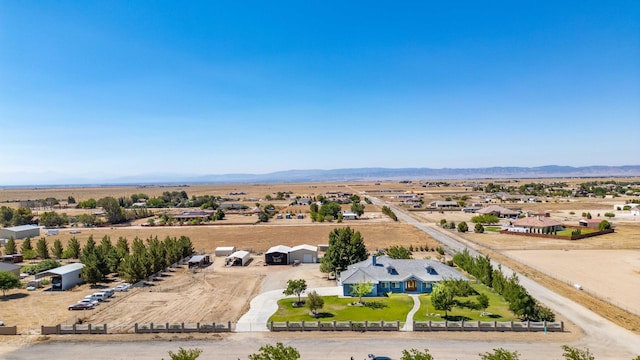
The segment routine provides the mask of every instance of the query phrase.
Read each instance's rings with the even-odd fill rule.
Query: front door
[[[405,285],[406,291],[416,291],[417,289],[417,281],[415,280],[408,280]]]

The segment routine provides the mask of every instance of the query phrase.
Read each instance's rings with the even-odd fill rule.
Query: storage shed
[[[225,258],[225,262],[226,266],[245,266],[250,262],[251,258],[250,252],[241,250],[235,252],[231,254]]]
[[[13,237],[15,239],[21,239],[29,237],[31,238],[40,236],[40,227],[36,225],[22,225],[18,226],[4,228],[0,228],[0,238],[9,238]]]
[[[211,264],[210,256],[208,255],[196,255],[191,257],[191,258],[188,262],[188,268],[200,268],[205,267]]]
[[[10,272],[17,276],[20,276],[20,271],[21,267],[19,266],[8,263],[0,262],[0,271],[5,271]]]
[[[282,245],[278,245],[270,248],[265,254],[265,263],[269,265],[289,265],[289,253],[291,249],[290,247]]]
[[[289,253],[289,263],[316,263],[318,258],[318,250],[316,246],[315,246],[305,244],[292,247]]]
[[[35,275],[35,279],[39,279],[45,277],[51,277],[51,282],[52,290],[64,291],[76,285],[83,283],[84,281],[81,276],[81,272],[85,265],[81,263],[72,263],[60,267],[41,272]]]
[[[236,252],[236,247],[232,246],[227,246],[229,247],[216,247],[215,252],[215,256],[228,256],[235,252]]]

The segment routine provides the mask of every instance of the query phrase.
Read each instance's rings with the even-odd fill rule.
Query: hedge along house
[[[265,254],[265,263],[269,265],[289,265],[289,253],[292,249],[290,247],[283,245],[278,245],[270,248]]]
[[[51,290],[62,291],[66,290],[84,282],[81,276],[81,272],[85,265],[81,263],[72,263],[60,267],[41,272],[35,275],[35,279],[39,279],[45,277],[51,277]]]
[[[374,255],[369,259],[349,266],[347,270],[340,273],[339,283],[343,288],[343,296],[351,296],[351,288],[354,284],[371,282],[374,286],[372,292],[365,296],[384,296],[387,292],[398,293],[430,293],[437,282],[447,279],[457,279],[468,280],[467,278],[451,267],[435,260],[419,259],[393,259],[386,256],[379,256]]]
[[[289,263],[316,263],[318,258],[318,248],[315,246],[305,244],[292,247],[289,252]]]

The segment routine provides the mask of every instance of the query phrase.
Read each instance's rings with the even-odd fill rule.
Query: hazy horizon
[[[83,2],[4,2],[0,3],[0,133],[4,144],[0,157],[0,184],[20,183],[43,184],[66,179],[116,179],[147,174],[205,175],[210,174],[265,174],[293,169],[396,168],[483,168],[497,166],[537,167],[552,164],[576,166],[636,164],[640,125],[640,1],[597,2],[571,1],[434,3],[415,1],[392,4],[385,2],[350,3],[338,2],[192,2],[180,3],[113,1]]]

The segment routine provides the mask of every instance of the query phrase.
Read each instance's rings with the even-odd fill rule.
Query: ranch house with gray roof
[[[398,293],[430,293],[435,283],[447,279],[468,279],[453,268],[435,260],[425,259],[393,259],[386,256],[379,256],[373,255],[370,259],[351,265],[345,271],[341,272],[339,282],[343,288],[343,296],[351,296],[351,288],[354,284],[371,282],[375,288],[366,296],[384,296],[387,292]]]

